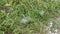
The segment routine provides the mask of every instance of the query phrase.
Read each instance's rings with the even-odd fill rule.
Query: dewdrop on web
[[[24,24],[28,22],[29,21],[25,18],[24,17],[21,21],[21,23],[25,23]]]
[[[41,16],[43,16],[45,12],[46,11],[42,10],[39,12]]]
[[[21,23],[25,24],[30,21],[32,21],[32,18],[30,17],[26,17],[21,19]]]

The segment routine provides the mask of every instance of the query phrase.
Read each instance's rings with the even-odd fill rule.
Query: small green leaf
[[[4,32],[2,31],[0,31],[0,34],[4,34]]]

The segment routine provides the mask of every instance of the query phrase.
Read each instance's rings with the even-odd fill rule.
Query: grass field
[[[58,17],[60,14],[60,1],[58,0],[0,0],[0,34],[46,34],[45,31],[45,29],[48,24],[47,21],[48,23],[49,19],[56,17]]]

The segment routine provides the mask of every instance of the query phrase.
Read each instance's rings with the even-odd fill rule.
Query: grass
[[[54,1],[48,0],[0,0],[0,30],[2,33],[3,34],[45,34],[44,30],[45,32],[45,28],[47,23],[45,22],[49,21],[49,19],[56,17],[60,15],[60,11],[59,13],[60,9],[60,2],[58,1],[56,1],[52,0]],[[1,34],[1,33],[0,32],[0,34]]]

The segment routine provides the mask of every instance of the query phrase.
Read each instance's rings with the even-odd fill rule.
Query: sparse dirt
[[[51,25],[48,26],[46,32],[47,30],[47,34],[60,34],[60,17],[57,17],[52,19],[51,18],[50,22],[53,23],[51,27],[48,27]]]

